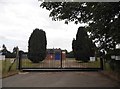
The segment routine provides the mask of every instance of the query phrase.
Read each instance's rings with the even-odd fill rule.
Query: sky
[[[46,33],[47,41],[47,48],[57,48],[66,49],[69,51],[73,50],[72,49],[72,41],[76,36],[77,30],[79,26],[83,26],[85,24],[79,24],[77,25],[73,23],[65,24],[64,25],[64,21],[52,21],[52,20],[49,16],[49,11],[45,10],[47,9],[42,9],[40,6],[40,2],[37,1],[39,0],[0,0],[0,48],[2,48],[2,46],[4,43],[8,50],[12,52],[13,48],[13,47],[18,46],[20,50],[22,50],[26,52],[28,51],[28,41],[31,34],[35,28],[43,29]]]

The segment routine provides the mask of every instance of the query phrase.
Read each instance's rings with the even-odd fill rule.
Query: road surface
[[[23,72],[25,73],[20,73],[16,75],[9,77],[3,79],[3,87],[117,87],[118,85],[118,83],[117,82],[110,79],[102,75],[98,72],[29,72],[31,73],[27,72]]]

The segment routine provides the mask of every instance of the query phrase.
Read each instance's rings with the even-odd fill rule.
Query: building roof
[[[52,54],[56,52],[61,52],[61,49],[47,49],[47,53]]]

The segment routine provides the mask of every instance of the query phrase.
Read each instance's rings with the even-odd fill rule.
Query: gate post
[[[103,70],[103,59],[104,58],[100,57],[100,69]]]
[[[19,55],[18,64],[18,69],[21,70],[21,63],[22,53],[23,52],[19,51]]]
[[[16,68],[17,69],[18,69],[19,57],[19,48],[17,46],[16,57],[16,65],[17,63]]]

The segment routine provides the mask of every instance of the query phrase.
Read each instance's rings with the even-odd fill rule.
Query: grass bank
[[[18,70],[17,70],[17,61],[14,62],[15,58],[5,58],[5,60],[0,60],[1,64],[0,64],[1,67],[0,67],[0,70],[2,74],[2,78],[8,77],[9,76],[13,75],[18,73]],[[14,62],[14,63],[13,62]]]

